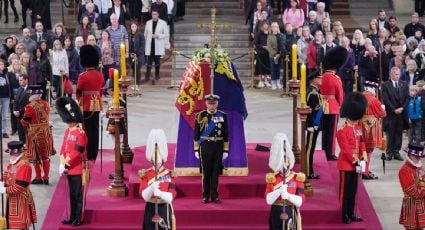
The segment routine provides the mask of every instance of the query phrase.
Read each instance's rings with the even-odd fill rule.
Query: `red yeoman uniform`
[[[35,205],[33,199],[32,194],[29,188],[29,185],[31,181],[32,174],[32,170],[30,164],[27,159],[23,157],[14,164],[10,163],[7,166],[4,176],[7,198],[7,225],[8,229],[28,229],[29,226],[37,222],[36,212]]]
[[[360,122],[362,129],[363,133],[363,137],[365,144],[367,155],[366,169],[364,175],[369,179],[375,179],[376,177],[369,172],[369,167],[372,153],[375,147],[379,147],[382,146],[382,125],[381,118],[387,117],[386,111],[382,107],[382,103],[370,92],[366,91],[362,94],[365,96],[368,106],[364,115]]]
[[[33,161],[35,172],[35,179],[31,182],[34,184],[41,184],[43,183],[48,184],[50,167],[50,156],[55,154],[52,134],[49,122],[50,118],[50,107],[47,102],[38,97],[25,106],[25,111],[21,123],[24,127],[28,127],[27,142],[26,141],[27,151],[27,156],[29,160]],[[43,169],[43,177],[41,174],[41,169]]]

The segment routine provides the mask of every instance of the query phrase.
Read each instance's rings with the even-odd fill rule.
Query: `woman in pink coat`
[[[283,24],[287,24],[288,23],[292,24],[293,28],[295,29],[302,26],[304,23],[305,16],[304,12],[299,6],[298,2],[295,0],[291,0],[290,2],[290,6],[292,7],[285,9],[285,10],[282,17]]]

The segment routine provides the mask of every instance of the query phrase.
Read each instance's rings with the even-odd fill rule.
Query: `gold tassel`
[[[0,229],[3,230],[7,229],[7,222],[5,217],[0,217]]]

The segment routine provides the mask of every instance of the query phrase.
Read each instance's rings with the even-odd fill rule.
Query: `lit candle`
[[[303,63],[301,66],[301,83],[300,87],[301,103],[301,107],[305,107],[306,105],[306,65]]]
[[[114,77],[113,81],[114,85],[113,92],[113,103],[112,107],[114,108],[118,108],[119,106],[119,77],[119,73],[117,69],[115,69],[114,72]]]
[[[297,46],[298,45],[294,44],[292,46],[292,80],[297,80]]]
[[[120,45],[120,57],[121,71],[121,75],[124,80],[126,76],[126,56],[125,58],[126,53],[125,46],[122,42]]]

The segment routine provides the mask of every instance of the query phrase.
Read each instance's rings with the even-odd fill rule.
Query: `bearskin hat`
[[[76,102],[76,101],[71,98],[67,97],[61,97],[57,99],[55,104],[57,112],[63,121],[63,122],[67,123],[71,123],[75,122],[78,123],[82,123],[83,121],[83,116],[80,108]]]
[[[94,46],[90,45],[85,45],[80,48],[80,63],[82,67],[86,68],[90,68],[90,67],[94,68],[98,66],[99,64],[99,55],[97,51]]]
[[[322,65],[322,66],[324,70],[336,70],[340,68],[346,61],[348,52],[345,48],[339,46],[332,48],[326,52]]]
[[[349,94],[345,97],[341,107],[340,116],[340,117],[347,118],[354,121],[359,120],[362,118],[365,112],[367,107],[367,103],[366,99],[362,93],[358,92],[354,92]]]

